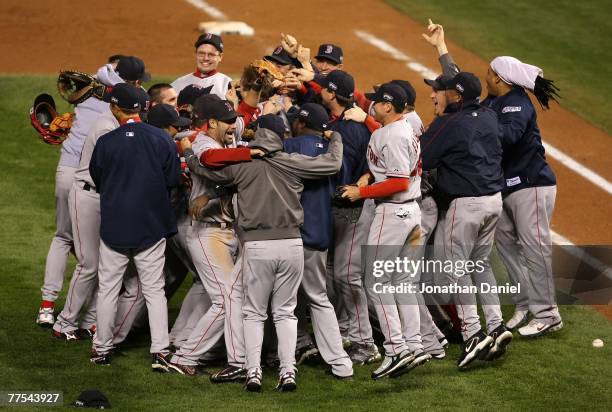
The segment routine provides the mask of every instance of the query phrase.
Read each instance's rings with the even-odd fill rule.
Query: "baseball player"
[[[332,239],[332,227],[331,199],[335,189],[331,178],[327,177],[319,180],[305,182],[301,202],[304,212],[304,224],[302,228],[302,238],[304,245],[304,271],[301,288],[305,296],[304,302],[310,309],[313,329],[319,352],[325,362],[331,365],[331,373],[335,378],[346,379],[353,375],[352,361],[342,347],[342,340],[335,311],[327,296],[326,283],[326,273],[327,251]],[[324,108],[320,105],[309,103],[302,106],[292,124],[293,134],[297,136],[284,141],[284,150],[288,153],[300,153],[305,155],[316,156],[327,152],[328,141],[323,136],[323,132],[327,129],[328,115]]]
[[[381,356],[374,342],[368,314],[368,303],[362,280],[363,276],[361,262],[361,245],[365,243],[374,214],[372,201],[346,202],[336,202],[333,208],[334,230],[334,278],[340,289],[339,298],[343,302],[348,318],[348,336],[351,346],[349,354],[353,362],[358,365],[368,364],[380,360]],[[362,175],[367,172],[367,162],[366,155],[370,134],[365,126],[356,122],[343,119],[343,112],[353,105],[354,80],[351,75],[341,70],[334,70],[322,80],[321,100],[331,113],[330,129],[339,133],[342,137],[344,147],[342,167],[334,182],[338,186],[355,184]]]
[[[555,289],[552,268],[552,244],[550,224],[556,198],[556,176],[547,162],[538,125],[536,112],[525,90],[532,92],[543,107],[548,108],[549,99],[555,100],[555,88],[551,81],[544,78],[541,68],[524,63],[513,57],[503,56],[492,60],[486,76],[487,88],[490,96],[483,103],[494,110],[498,114],[503,133],[502,142],[505,185],[502,211],[495,235],[496,246],[514,284],[526,283],[527,294],[515,296],[516,309],[507,327],[517,329],[520,336],[535,337],[560,330],[563,324],[555,299]],[[534,318],[526,325],[528,317],[529,312]],[[517,243],[520,247],[521,253],[517,253]]]
[[[150,97],[151,101],[151,106],[154,106],[158,104],[166,104],[177,107],[177,101],[178,95],[176,91],[170,84],[166,83],[157,83],[150,87],[147,91],[147,93]]]
[[[299,228],[303,221],[303,212],[299,200],[303,187],[302,179],[315,179],[336,173],[340,169],[342,154],[342,143],[338,134],[334,133],[327,154],[315,157],[282,153],[282,138],[271,129],[259,128],[250,146],[259,148],[267,153],[264,158],[225,167],[219,170],[212,170],[201,166],[187,139],[181,141],[190,170],[220,184],[237,186],[238,193],[239,225],[244,232],[244,252],[238,263],[242,271],[244,288],[243,319],[247,353],[247,377],[245,388],[250,391],[260,391],[262,383],[261,354],[264,328],[269,302],[278,337],[278,353],[280,360],[279,382],[276,388],[280,391],[293,391],[297,388],[295,363],[296,333],[296,319],[294,313],[298,288],[302,279],[304,260],[302,239]],[[274,130],[285,129],[282,119],[271,116],[278,125]]]
[[[480,81],[471,73],[461,72],[443,84],[433,83],[437,90],[446,90],[447,105],[444,112],[448,115],[437,118],[421,138],[424,170],[438,169],[437,189],[441,200],[438,205],[441,211],[435,235],[436,254],[441,260],[456,262],[465,266],[466,262],[481,263],[481,269],[466,270],[462,273],[456,268],[440,275],[436,280],[437,284],[462,286],[452,294],[452,299],[458,308],[464,342],[463,349],[457,363],[459,368],[464,368],[477,358],[492,360],[503,355],[513,336],[503,324],[499,300],[496,293],[483,289],[482,285],[495,286],[496,284],[488,259],[492,246],[495,227],[501,212],[501,190],[503,186],[503,172],[501,166],[501,144],[497,118],[492,111],[481,106],[478,101],[481,91]],[[469,290],[473,281],[476,285],[486,320],[488,336],[482,331],[477,311],[475,294]]]
[[[151,348],[153,370],[167,372],[172,368],[166,359],[169,344],[166,300],[163,289],[164,285],[163,271],[166,237],[176,234],[176,226],[167,189],[180,185],[180,168],[176,147],[164,132],[152,126],[141,123],[138,115],[141,105],[138,90],[129,84],[119,84],[113,88],[110,97],[111,109],[121,126],[101,137],[94,148],[89,167],[90,175],[100,195],[100,227],[99,286],[97,312],[97,330],[94,336],[90,361],[95,364],[107,366],[110,362],[117,300],[127,264],[134,262],[148,309],[152,343]]]
[[[367,242],[368,248],[366,259],[366,287],[375,305],[377,315],[384,337],[385,357],[380,367],[372,372],[372,379],[379,379],[386,376],[398,376],[428,361],[432,356],[424,352],[421,340],[419,306],[415,291],[396,295],[384,289],[374,289],[375,282],[385,285],[419,284],[418,272],[412,275],[407,271],[394,270],[375,279],[372,265],[376,260],[391,261],[399,256],[414,257],[420,252],[413,250],[421,242],[420,223],[420,210],[417,201],[420,197],[420,150],[419,143],[410,125],[402,116],[408,98],[402,88],[393,84],[382,84],[375,93],[366,94],[367,98],[374,102],[373,108],[376,120],[384,126],[372,134],[367,155],[369,170],[366,180],[372,176],[375,183],[371,185],[346,186],[342,196],[353,201],[365,198],[376,199],[375,217],[371,224]]]
[[[196,70],[177,79],[171,84],[177,93],[180,93],[182,89],[191,84],[197,84],[205,88],[212,85],[210,93],[215,94],[222,99],[226,99],[226,93],[230,89],[231,79],[230,77],[216,70],[223,57],[224,47],[221,37],[210,33],[206,33],[199,36],[195,43]]]
[[[54,304],[62,287],[67,262],[68,254],[74,246],[68,199],[74,179],[74,175],[79,166],[82,148],[90,128],[97,117],[107,109],[108,104],[94,97],[90,97],[75,107],[75,118],[68,137],[62,144],[61,154],[56,173],[56,187],[55,191],[56,205],[56,232],[50,246],[46,261],[44,281],[42,289],[42,300],[36,320],[37,324],[44,326],[51,326],[55,323],[54,310]],[[98,70],[96,77],[103,85],[111,86],[124,81],[114,70],[116,63],[109,63]],[[95,316],[89,316],[88,324],[84,324],[84,329],[90,329],[95,322]]]

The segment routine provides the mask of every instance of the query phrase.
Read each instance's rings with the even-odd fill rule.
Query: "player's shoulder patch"
[[[515,112],[519,112],[522,110],[522,106],[507,106],[503,107],[501,112],[502,114]]]

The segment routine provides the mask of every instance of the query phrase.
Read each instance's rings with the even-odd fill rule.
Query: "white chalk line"
[[[425,78],[432,79],[437,77],[439,73],[425,66],[384,40],[370,33],[356,29],[355,35],[365,42],[379,49],[398,61],[406,62],[406,67],[415,72],[420,74]],[[608,193],[612,195],[612,183],[590,169],[584,166],[548,143],[544,143],[546,153],[551,157]],[[612,279],[612,270],[607,265],[578,248],[573,247],[568,249],[571,254],[588,264],[593,268],[605,274],[608,278]],[[551,231],[553,243],[560,245],[576,246],[572,241],[553,231]]]
[[[227,16],[221,11],[217,8],[213,6],[202,0],[185,0],[186,2],[203,11],[207,14],[216,19],[221,20],[227,20]]]

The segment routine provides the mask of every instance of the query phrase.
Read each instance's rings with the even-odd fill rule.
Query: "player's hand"
[[[357,187],[364,187],[368,185],[372,176],[371,175],[369,172],[361,176],[356,183]]]
[[[288,76],[287,78],[286,76],[284,83],[284,87],[288,89],[289,91],[293,91],[299,89],[301,86],[302,82],[297,78],[293,76]]]
[[[314,77],[314,71],[310,71],[302,68],[296,68],[291,70],[291,74],[299,80],[303,82],[313,81]]]
[[[273,95],[263,106],[262,111],[262,115],[271,114],[278,114],[282,108],[281,104],[279,102],[277,97]]]
[[[349,109],[344,112],[344,119],[347,120],[352,120],[359,123],[364,123],[367,117],[367,114],[364,110],[359,107],[354,107],[350,109]]]
[[[265,156],[266,152],[258,148],[253,148],[255,149],[250,149],[250,152],[251,158],[260,158]]]
[[[225,95],[226,99],[227,100],[231,102],[234,106],[234,108],[237,108],[239,104],[239,101],[236,90],[233,85],[231,82],[228,90]]]
[[[197,197],[190,203],[189,212],[189,214],[194,220],[199,218],[200,215],[209,202],[210,199],[206,196],[202,195]]]
[[[288,34],[281,33],[281,45],[286,52],[293,58],[296,58],[298,54],[298,43],[296,39],[292,36]]]
[[[180,141],[180,146],[183,153],[188,149],[190,149],[192,148],[192,144],[190,139],[187,135],[186,137],[183,137]]]
[[[433,23],[431,19],[429,19],[429,23],[427,29],[430,35],[422,34],[422,37],[429,43],[438,50],[439,55],[442,55],[448,53],[444,37],[444,30],[442,25]]]
[[[360,193],[358,187],[353,185],[348,185],[341,188],[344,190],[342,194],[342,198],[344,198],[348,199],[352,202],[354,202],[360,199],[361,199]]]
[[[183,187],[187,190],[191,190],[192,188],[192,180],[190,176],[187,173],[183,172],[181,174],[181,183]]]
[[[297,55],[297,59],[300,63],[304,64],[310,62],[310,48],[306,48],[301,45],[298,46]]]

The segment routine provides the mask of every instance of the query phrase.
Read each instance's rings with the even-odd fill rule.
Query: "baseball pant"
[[[497,193],[489,196],[471,197],[464,197],[455,199],[451,202],[447,211],[440,216],[435,235],[435,241],[436,253],[441,261],[451,261],[455,270],[436,276],[436,284],[443,285],[455,284],[462,287],[476,286],[478,293],[478,298],[484,312],[488,333],[502,324],[501,310],[497,294],[492,292],[482,292],[482,285],[487,284],[493,286],[497,283],[490,267],[489,256],[492,248],[496,225],[500,216],[502,205],[501,194]],[[451,297],[456,306],[461,325],[462,335],[465,341],[481,329],[480,321],[477,310],[475,293],[456,293]],[[457,268],[469,261],[483,264],[482,270],[473,270],[464,274],[458,272]]]
[[[181,305],[181,308],[172,328],[170,334],[170,341],[174,346],[179,347],[183,346],[191,334],[194,328],[210,307],[211,303],[210,299],[203,286],[202,282],[198,279],[194,279],[193,283],[186,295]]]
[[[507,269],[511,280],[516,285],[520,283],[522,291],[526,290],[526,300],[524,294],[514,298],[518,307],[524,309],[528,305],[529,310],[535,318],[544,320],[549,323],[556,322],[561,319],[555,300],[555,289],[552,268],[552,239],[550,229],[550,220],[553,213],[556,195],[556,186],[526,188],[512,193],[503,199],[503,210],[495,234],[496,246]]]
[[[348,338],[351,342],[368,343],[373,343],[372,328],[369,320],[367,295],[364,288],[361,255],[361,246],[366,242],[373,217],[374,202],[368,199],[364,204],[358,220],[354,221],[343,214],[339,213],[337,208],[331,208],[334,220],[334,268],[333,272],[336,282],[340,287],[339,299],[343,302],[344,308],[348,317]]]
[[[244,336],[241,319],[242,307],[242,271],[240,266],[233,263],[238,249],[238,241],[233,230],[229,228],[224,228],[209,227],[206,223],[194,221],[191,233],[188,238],[189,250],[203,285],[211,301],[211,305],[207,312],[201,317],[187,340],[180,348],[173,357],[173,362],[184,365],[196,365],[199,358],[213,347],[224,334],[229,365],[242,367],[245,362]]]
[[[142,286],[140,282],[134,265],[131,262],[128,266],[123,278],[122,290],[117,301],[117,308],[113,333],[113,347],[124,341],[133,327],[136,320],[143,311],[145,311],[146,305],[142,290]],[[165,283],[165,274],[164,276],[164,285]]]
[[[150,353],[166,353],[169,345],[168,331],[167,304],[164,292],[164,282],[163,269],[166,240],[162,239],[153,245],[145,249],[128,249],[116,250],[107,246],[102,240],[100,245],[99,278],[99,286],[97,306],[97,329],[93,342],[94,350],[99,354],[107,354],[113,347],[113,331],[117,307],[117,301],[125,272],[130,261],[134,263],[147,307],[151,337]]]
[[[247,369],[261,368],[261,354],[264,331],[264,324],[267,318],[267,308],[270,301],[272,315],[278,339],[278,355],[280,362],[280,374],[290,371],[296,371],[295,358],[297,327],[297,321],[294,312],[296,306],[298,289],[302,280],[304,265],[304,258],[303,247],[301,238],[286,239],[245,242],[244,247],[242,266],[244,287],[244,303],[243,307],[244,335],[250,337],[246,343],[247,357]]]
[[[44,280],[42,290],[42,300],[52,301],[56,300],[62,287],[69,253],[73,247],[73,240],[69,206],[68,201],[69,195],[74,179],[75,168],[66,166],[58,165],[56,172],[56,185],[55,189],[56,211],[56,232],[51,242],[46,261]]]
[[[54,330],[64,333],[76,330],[79,326],[79,316],[88,301],[87,312],[87,317],[94,320],[90,325],[82,321],[81,328],[88,329],[95,325],[98,278],[98,268],[100,241],[100,208],[99,195],[92,189],[84,191],[82,182],[74,182],[69,193],[69,208],[72,225],[75,253],[78,261],[71,280],[64,307],[53,326]]]
[[[341,337],[335,311],[328,298],[326,286],[326,269],[327,251],[320,251],[304,246],[304,269],[301,287],[310,310],[313,330],[318,349],[323,360],[332,367],[332,371],[338,376],[351,376],[353,373],[351,360],[343,348]]]
[[[385,340],[383,345],[387,356],[397,356],[407,349],[411,352],[421,352],[423,348],[420,332],[420,322],[419,305],[416,292],[391,293],[383,288],[387,286],[411,285],[418,286],[419,280],[419,273],[412,274],[403,270],[391,270],[378,277],[374,277],[373,266],[373,261],[394,261],[399,257],[406,257],[414,260],[420,252],[420,209],[416,201],[403,204],[381,203],[376,206],[374,219],[369,232],[367,244],[366,267],[366,283],[368,292],[374,304],[378,320]],[[382,288],[375,290],[374,283],[379,283]]]

